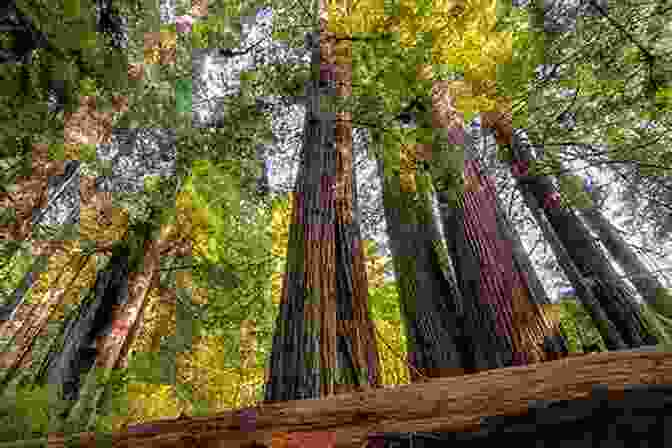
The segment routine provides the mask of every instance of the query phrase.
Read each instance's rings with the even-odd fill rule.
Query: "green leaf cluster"
[[[560,185],[561,199],[563,206],[569,207],[570,206],[579,209],[584,209],[591,208],[593,204],[591,197],[584,189],[584,179],[580,176],[569,174],[563,175],[557,177]]]
[[[236,48],[239,44],[239,30],[240,26],[239,21],[232,16],[223,15],[219,16],[209,13],[206,19],[197,21],[193,23],[191,32],[192,44],[192,48],[201,48],[205,49],[212,48]]]
[[[597,328],[593,322],[588,312],[582,304],[578,303],[575,298],[566,298],[561,301],[560,325],[561,329],[567,340],[569,351],[573,353],[579,352],[583,352],[585,347],[595,344],[599,346],[601,351],[607,351],[606,346]]]

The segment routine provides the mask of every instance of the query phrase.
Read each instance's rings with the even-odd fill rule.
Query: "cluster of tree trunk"
[[[342,401],[352,408],[328,424],[337,427],[337,446],[355,446],[384,419],[399,423],[385,425],[411,430],[434,430],[472,425],[486,396],[493,401],[515,381],[516,399],[522,403],[536,396],[532,386],[540,382],[549,394],[563,392],[574,376],[591,375],[597,381],[617,385],[636,377],[635,366],[652,378],[669,381],[669,360],[660,355],[614,355],[600,363],[563,361],[564,373],[550,375],[551,365],[502,371],[487,377],[475,375],[424,386],[417,385],[391,392],[371,391],[380,385],[379,361],[373,324],[368,311],[368,287],[359,223],[350,113],[323,110],[325,95],[350,96],[352,75],[343,61],[351,55],[348,41],[337,43],[323,19],[312,60],[324,78],[309,80],[301,164],[296,182],[285,277],[264,399],[268,402],[315,398],[360,390],[367,394]],[[484,175],[471,147],[472,136],[463,132],[464,125],[439,87],[433,112],[438,125],[454,136],[464,134],[464,188],[454,201],[417,161],[432,161],[421,147],[404,147],[402,172],[389,178],[382,156],[377,162],[383,185],[383,202],[407,338],[412,380],[462,375],[488,369],[523,365],[555,359],[568,353],[556,323],[543,312],[549,300],[516,233],[499,203],[492,181]],[[90,294],[65,322],[62,347],[54,345],[35,379],[61,385],[63,398],[74,403],[66,413],[72,422],[92,419],[101,390],[96,385],[94,365],[107,371],[121,365],[141,324],[149,290],[156,281],[161,256],[189,249],[173,239],[175,228],[161,228],[157,239],[154,218],[160,211],[155,207],[146,223],[128,229],[126,242],[103,248],[112,252],[107,267],[98,272]],[[512,145],[517,185],[610,350],[654,344],[659,341],[647,330],[631,291],[619,277],[574,210],[560,206],[551,177],[529,175],[525,168],[534,160],[528,143],[511,129],[511,114],[483,113],[483,126],[496,129],[498,141]],[[3,304],[0,336],[14,338],[17,349],[0,357],[6,370],[2,385],[6,386],[26,360],[36,336],[44,329],[54,307],[60,306],[63,290],[55,291],[37,312],[21,301],[44,261],[39,258],[7,304]],[[7,238],[28,238],[34,208],[42,206],[49,177],[64,171],[61,183],[73,178],[73,162],[60,167],[43,161],[46,147],[37,147],[33,177],[19,181],[18,193],[0,195],[1,206],[17,206],[17,223],[2,230]],[[662,285],[648,272],[596,208],[583,213],[620,264],[624,266],[645,299],[653,303]],[[338,401],[312,405],[315,414],[300,425],[286,424],[297,430],[306,430],[319,421],[345,409]],[[253,321],[241,328],[243,365],[251,365],[255,345]],[[265,427],[247,438],[270,437],[271,420],[288,411],[278,403],[263,418]],[[222,429],[232,446],[242,446],[240,426]],[[402,417],[401,405],[416,399],[419,392],[425,402]],[[163,430],[166,446],[183,437],[186,430]],[[430,206],[433,191],[438,195],[440,220],[435,219]],[[268,191],[268,177],[260,178],[260,192]],[[125,443],[143,444],[150,439],[130,438]],[[626,361],[633,366],[632,374],[623,374]],[[648,356],[663,360],[660,364],[646,363]],[[23,315],[21,328],[9,324]],[[309,418],[296,409],[287,415]],[[93,193],[91,201],[105,202]],[[252,400],[252,391],[246,390],[246,400]],[[439,415],[452,421],[440,423]]]
[[[482,113],[482,127],[495,129],[498,140],[511,146],[513,151],[512,170],[524,199],[553,248],[562,266],[580,298],[597,324],[607,345],[611,349],[648,345],[657,343],[656,337],[646,330],[633,293],[618,275],[575,211],[561,205],[559,194],[550,176],[529,175],[529,167],[534,158],[531,146],[525,137],[524,131],[514,132],[511,123],[511,113],[497,112]]]
[[[600,211],[599,205],[604,201],[598,189],[591,189],[589,192],[593,201],[593,207],[582,209],[582,215],[586,221],[596,233],[615,261],[619,264],[647,304],[666,317],[672,317],[672,309],[665,293],[666,289],[661,282],[646,266],[622,237],[618,230]]]

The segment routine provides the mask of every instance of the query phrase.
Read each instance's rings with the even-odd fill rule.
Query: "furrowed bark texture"
[[[465,172],[472,180],[468,183],[474,186],[464,193],[475,198],[471,211],[475,217],[479,215],[485,241],[489,245],[490,253],[486,253],[486,263],[489,263],[489,273],[495,280],[500,279],[498,287],[503,288],[493,293],[503,295],[504,304],[510,303],[511,333],[514,350],[514,362],[526,363],[547,360],[543,347],[545,337],[552,336],[554,332],[542,309],[533,298],[526,272],[517,264],[512,247],[512,240],[503,238],[502,229],[498,224],[497,215],[497,198],[493,181],[481,174],[478,160],[465,161]],[[497,309],[501,313],[503,306]]]
[[[618,276],[605,256],[590,235],[586,227],[573,210],[563,207],[559,201],[559,195],[550,176],[529,176],[527,170],[529,165],[534,159],[529,143],[517,133],[514,135],[511,125],[511,113],[487,112],[482,114],[482,123],[484,127],[495,128],[499,140],[511,144],[514,153],[513,172],[517,179],[517,184],[529,206],[535,206],[530,199],[535,198],[539,212],[532,210],[539,222],[542,213],[581,276],[592,283],[587,287],[575,274],[567,273],[582,300],[590,311],[610,349],[616,349],[624,346],[633,347],[657,343],[656,338],[646,330],[638,307],[634,298],[625,284]],[[600,315],[597,302],[608,317],[606,321]],[[610,322],[617,329],[616,333],[611,327]],[[597,301],[590,297],[589,290]]]
[[[601,240],[613,258],[621,267],[645,301],[657,311],[668,318],[672,318],[672,309],[669,304],[659,301],[660,297],[665,288],[658,278],[646,267],[619,233],[616,227],[604,216],[596,205],[601,202],[599,194],[594,188],[590,193],[594,202],[594,207],[583,209],[581,213],[588,224],[599,236]]]
[[[79,398],[80,374],[85,374],[92,368],[96,355],[96,337],[108,330],[112,319],[113,310],[117,307],[124,305],[128,297],[127,285],[128,277],[128,252],[123,247],[119,247],[110,260],[107,268],[99,272],[92,292],[93,298],[84,302],[76,315],[70,317],[69,321],[64,334],[64,346],[56,352],[52,352],[46,368],[46,379],[50,384],[61,385],[63,389],[63,399],[75,402]]]
[[[448,190],[439,192],[438,196],[448,245],[455,264],[462,291],[467,298],[474,298],[465,333],[472,338],[471,351],[473,367],[479,369],[500,367],[504,365],[531,363],[549,359],[543,346],[546,339],[560,336],[558,331],[546,317],[539,303],[548,300],[535,275],[532,279],[535,283],[531,286],[525,270],[531,271],[531,266],[520,245],[520,241],[516,239],[499,208],[494,183],[482,173],[479,163],[475,156],[474,139],[470,132],[464,132],[463,116],[453,107],[449,82],[441,81],[433,85],[433,126],[442,130],[449,143],[464,146],[464,182],[463,191],[458,193],[456,202],[451,204]]]
[[[506,327],[506,317],[497,313],[496,303],[488,303],[482,294],[488,292],[483,282],[487,274],[482,267],[476,240],[472,237],[474,221],[470,220],[464,205],[464,194],[459,194],[456,202],[452,203],[440,192],[438,197],[447,244],[455,269],[460,289],[464,298],[464,347],[468,362],[467,366],[470,371],[497,368],[511,365],[513,358],[513,349],[509,331]],[[508,309],[502,309],[500,313],[505,313]]]
[[[265,391],[265,402],[319,397],[379,385],[378,358],[373,324],[368,313],[368,289],[357,212],[352,161],[352,127],[350,114],[325,110],[325,94],[348,96],[351,90],[350,46],[336,46],[335,36],[327,30],[326,14],[321,14],[319,47],[313,50],[313,64],[320,67],[321,80],[313,79],[307,85],[308,98],[301,163],[297,177],[288,248],[287,263],[279,315],[277,319],[270,364],[270,372]],[[326,12],[326,6],[321,4],[321,11]]]
[[[378,168],[382,184],[384,210],[400,300],[401,310],[407,333],[409,361],[416,368],[411,370],[411,381],[419,381],[420,375],[428,377],[457,376],[465,373],[462,330],[463,300],[454,278],[447,278],[442,270],[434,246],[434,241],[439,241],[441,237],[430,211],[420,205],[427,199],[406,182],[402,182],[402,172],[386,177],[384,163],[378,157]]]
[[[134,243],[130,246],[127,284],[128,298],[122,305],[114,307],[106,331],[94,335],[96,349],[94,366],[89,370],[86,378],[79,388],[79,398],[68,414],[67,422],[77,425],[90,422],[95,415],[96,407],[104,390],[98,380],[106,382],[112,370],[125,364],[128,351],[140,326],[151,287],[156,284],[156,278],[159,274],[160,257],[177,253],[190,253],[191,243],[176,239],[177,228],[173,225],[162,225],[154,237],[154,230],[157,226],[156,220],[159,210],[153,208],[147,221],[132,231],[131,237]],[[97,369],[102,370],[102,376],[98,374]]]
[[[368,309],[368,286],[365,257],[362,243],[357,202],[356,179],[353,163],[352,117],[350,112],[337,111],[335,127],[336,159],[336,195],[335,199],[336,215],[336,251],[337,329],[337,371],[343,371],[349,378],[345,381],[345,385],[339,386],[339,391],[351,391],[356,384],[365,388],[380,386],[379,359],[375,335],[375,328]],[[334,42],[331,33],[322,32],[327,49],[321,50],[322,62],[335,63],[336,96],[349,97],[352,93],[352,43],[348,41]]]
[[[9,381],[16,381],[20,379],[33,376],[37,367],[33,361],[37,358],[41,358],[42,354],[34,353],[34,349],[37,338],[47,336],[47,324],[51,321],[58,319],[64,308],[67,287],[76,280],[79,275],[90,262],[90,257],[80,253],[71,257],[68,267],[72,270],[66,271],[63,266],[53,266],[59,263],[52,263],[52,272],[57,271],[53,283],[45,287],[46,282],[42,282],[38,291],[33,292],[32,303],[22,302],[15,311],[13,319],[6,321],[0,329],[0,336],[10,339],[12,347],[4,350],[0,355],[0,367],[6,369],[3,373],[0,387],[7,385]],[[57,241],[47,246],[40,253],[45,256],[49,251],[54,258],[58,257],[62,261],[70,249],[67,242]],[[46,276],[46,271],[41,274]]]
[[[567,342],[562,334],[559,324],[559,319],[554,318],[553,314],[546,313],[547,306],[551,304],[550,300],[536,272],[526,251],[523,246],[518,233],[512,226],[496,194],[493,180],[486,177],[488,187],[491,195],[494,199],[496,210],[495,209],[500,241],[507,245],[511,243],[511,250],[515,268],[520,274],[522,280],[527,286],[530,307],[534,310],[541,310],[540,314],[535,311],[536,318],[533,320],[538,323],[538,328],[542,328],[544,333],[542,345],[546,354],[546,359],[551,360],[567,355]]]

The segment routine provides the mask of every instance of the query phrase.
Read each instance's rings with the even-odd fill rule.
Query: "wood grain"
[[[132,426],[125,432],[114,435],[114,447],[152,448],[184,446],[243,448],[257,442],[272,448],[272,439],[282,433],[305,432],[334,432],[335,448],[361,448],[369,434],[375,432],[429,432],[478,430],[482,417],[497,415],[514,415],[526,412],[530,401],[587,398],[595,385],[607,386],[615,399],[626,386],[634,384],[672,384],[672,353],[660,351],[634,351],[630,350],[595,354],[524,366],[497,369],[459,377],[433,379],[423,383],[339,395],[327,398],[266,404],[253,408],[224,412],[213,416],[161,421]],[[89,433],[80,435],[83,447],[95,447],[95,439]],[[63,437],[54,436],[49,439],[49,448],[63,447]]]

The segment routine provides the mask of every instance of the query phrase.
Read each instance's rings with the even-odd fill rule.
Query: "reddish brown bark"
[[[283,283],[280,310],[276,326],[265,398],[269,401],[325,396],[357,388],[365,388],[379,383],[378,358],[373,324],[368,315],[366,273],[357,214],[352,161],[352,122],[349,114],[327,110],[325,95],[349,96],[351,91],[350,47],[346,45],[337,47],[334,35],[327,30],[326,5],[322,3],[318,47],[313,50],[312,63],[330,75],[321,80],[313,79],[308,82],[308,96],[301,164],[297,178],[289,235],[286,273]]]
[[[568,400],[586,398],[592,394],[594,384],[607,387],[609,398],[622,399],[624,388],[634,384],[669,384],[672,380],[672,353],[649,351],[618,351],[569,358],[535,365],[505,368],[457,378],[443,378],[392,388],[346,394],[314,400],[305,400],[261,405],[253,408],[223,412],[213,416],[148,422],[130,427],[125,432],[114,434],[112,442],[115,447],[160,448],[190,446],[240,448],[250,448],[255,441],[265,447],[275,447],[280,441],[289,439],[288,433],[318,433],[315,438],[331,432],[335,448],[361,448],[369,434],[384,432],[417,432],[470,431],[479,430],[481,418],[496,415],[519,415],[529,410],[530,402],[540,400]],[[48,448],[60,448],[66,446],[62,433],[49,436]],[[97,446],[94,433],[81,433],[82,448]]]
[[[462,82],[439,81],[434,83],[432,90],[433,120],[434,127],[446,129],[449,141],[454,144],[464,145],[464,190],[458,199],[461,209],[456,217],[451,213],[449,204],[443,204],[442,211],[445,217],[447,238],[453,238],[463,233],[456,226],[463,230],[470,249],[465,252],[453,253],[458,272],[462,278],[462,287],[467,288],[477,281],[478,287],[463,291],[469,298],[472,293],[476,295],[484,319],[494,321],[498,339],[497,343],[476,334],[469,334],[473,345],[474,368],[499,367],[487,352],[501,350],[503,355],[511,353],[514,364],[524,364],[548,359],[543,346],[544,337],[552,335],[555,331],[532,296],[528,278],[514,258],[513,241],[505,238],[514,236],[502,233],[502,218],[499,214],[494,182],[482,174],[479,162],[474,158],[472,136],[464,134],[464,119],[454,106],[454,96],[468,87]],[[465,257],[475,257],[477,272],[473,272],[473,267],[462,265]],[[465,246],[465,242],[454,241],[449,247]],[[488,330],[479,326],[481,332]]]

